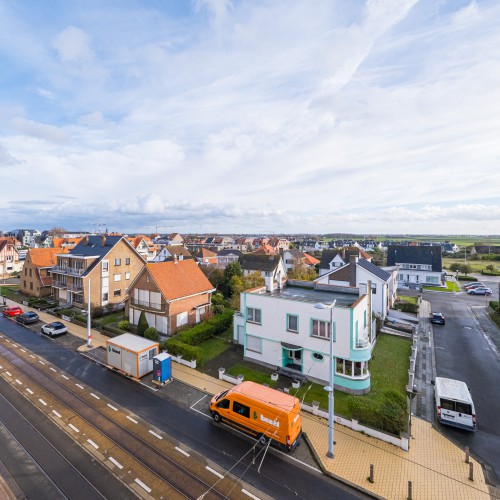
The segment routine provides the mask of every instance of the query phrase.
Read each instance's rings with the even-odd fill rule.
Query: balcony
[[[86,270],[86,269],[70,267],[54,266],[51,270],[53,273],[71,275],[81,276]]]
[[[83,285],[81,284],[68,284],[67,287],[68,290],[77,293],[83,293]]]
[[[157,311],[162,312],[166,311],[165,310],[164,306],[160,303],[156,303],[148,301],[144,301],[138,300],[132,297],[130,297],[130,305],[131,305],[139,309]]]
[[[64,282],[64,283],[59,280],[53,280],[52,285],[53,287],[62,289],[66,289],[67,287],[67,283]]]

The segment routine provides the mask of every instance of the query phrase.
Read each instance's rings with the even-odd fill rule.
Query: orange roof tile
[[[321,261],[306,253],[304,253],[305,259],[305,263],[308,265],[315,265],[319,263]]]
[[[57,261],[56,254],[68,253],[68,248],[33,248],[29,250],[29,256],[32,264],[36,267],[48,267],[56,265]]]
[[[148,263],[146,267],[158,286],[161,292],[167,300],[177,299],[199,293],[212,291],[214,288],[193,259],[178,261],[168,261],[157,263]]]
[[[263,246],[253,252],[252,253],[256,255],[276,255],[276,253],[273,248],[269,245],[268,244],[264,244]]]

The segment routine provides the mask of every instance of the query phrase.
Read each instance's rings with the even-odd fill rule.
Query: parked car
[[[438,324],[445,325],[445,319],[443,314],[438,312],[436,313],[432,313],[431,315],[430,322],[433,324]]]
[[[16,321],[23,324],[32,324],[38,322],[40,319],[37,313],[33,312],[25,312],[16,317]]]
[[[470,283],[464,286],[464,289],[467,290],[481,286],[483,287],[485,286],[484,283],[480,282],[473,282],[475,283]]]
[[[7,306],[2,309],[2,314],[5,316],[10,317],[14,317],[23,314],[23,310],[18,306]]]
[[[67,333],[67,328],[63,323],[59,322],[56,322],[58,321],[43,325],[41,329],[41,333],[48,335],[51,337]]]
[[[484,287],[475,287],[477,288],[472,288],[467,291],[468,294],[479,295],[490,295],[492,294],[492,290],[490,288]]]

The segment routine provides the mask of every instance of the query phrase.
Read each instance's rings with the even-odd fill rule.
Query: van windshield
[[[227,395],[228,391],[228,390],[221,392],[216,398],[215,401],[219,401],[219,400]]]

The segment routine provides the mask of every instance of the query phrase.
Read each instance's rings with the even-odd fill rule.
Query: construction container
[[[163,384],[171,379],[172,375],[171,360],[171,355],[167,353],[161,353],[153,358],[153,380],[159,384]]]
[[[159,343],[129,333],[125,333],[114,338],[106,340],[107,364],[110,366],[117,369],[134,378],[139,379],[145,375],[153,371],[153,359],[159,352]]]

